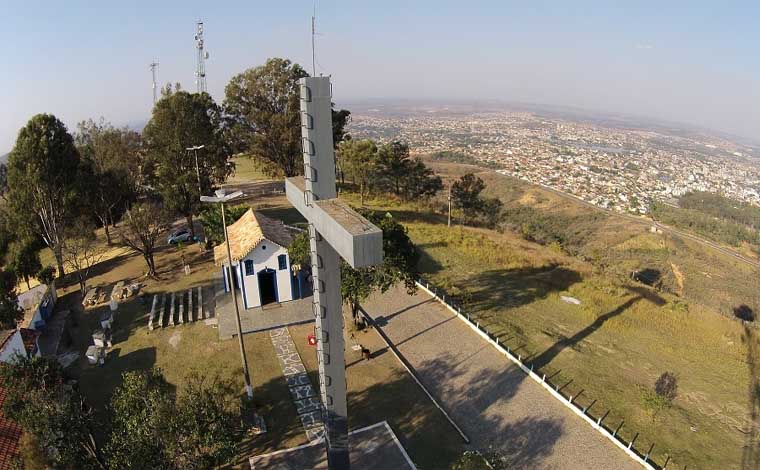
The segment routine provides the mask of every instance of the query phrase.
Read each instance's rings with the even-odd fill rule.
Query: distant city
[[[479,109],[475,106],[411,105],[352,107],[351,135],[355,138],[369,138],[381,141],[400,140],[409,142],[412,154],[421,155],[444,151],[459,151],[482,161],[498,164],[500,173],[571,194],[599,207],[618,211],[646,214],[651,202],[658,201],[674,204],[679,196],[691,191],[705,191],[719,193],[731,198],[760,205],[760,149],[703,131],[685,130],[658,125],[646,126],[634,121],[571,118],[566,114],[503,109]]]

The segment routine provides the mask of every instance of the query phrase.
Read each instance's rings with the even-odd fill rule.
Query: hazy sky
[[[674,1],[585,2],[491,1],[325,1],[317,1],[318,31],[318,72],[332,75],[336,102],[389,98],[450,99],[491,99],[561,105],[629,113],[696,124],[760,140],[760,2]],[[209,92],[221,103],[225,85],[232,75],[276,55],[293,59],[311,71],[310,26],[313,1],[87,1],[44,2],[0,0],[0,154],[11,148],[19,128],[36,112],[53,112],[73,129],[78,120],[102,116],[116,124],[144,122],[149,116],[152,101],[149,64],[154,57],[160,61],[159,82],[180,81],[185,89],[194,90],[194,27],[198,17],[205,21],[207,49],[211,56],[206,66]]]

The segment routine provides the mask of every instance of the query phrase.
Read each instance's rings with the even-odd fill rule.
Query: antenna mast
[[[311,40],[312,50],[312,69],[313,71],[312,76],[316,77],[316,72],[315,47],[316,25],[316,5],[314,5],[313,15],[311,19],[311,36],[312,42]]]
[[[204,52],[204,41],[203,34],[204,30],[203,23],[200,19],[197,23],[197,31],[195,35],[195,40],[197,52],[197,65],[195,74],[196,76],[196,86],[198,94],[207,91],[206,81],[205,61],[209,56],[208,52]]]
[[[157,94],[156,75],[156,71],[159,65],[158,61],[154,60],[153,62],[149,64],[149,67],[151,71],[152,75],[152,83],[153,101],[154,107],[157,101]]]

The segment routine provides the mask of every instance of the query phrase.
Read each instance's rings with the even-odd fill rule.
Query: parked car
[[[174,244],[191,240],[191,235],[188,229],[182,229],[171,233],[167,239],[167,243],[171,245]]]

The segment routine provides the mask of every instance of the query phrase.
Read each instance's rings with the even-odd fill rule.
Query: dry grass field
[[[756,360],[748,343],[757,344],[757,330],[729,318],[730,305],[757,303],[757,272],[691,242],[647,231],[647,226],[614,216],[592,217],[589,209],[545,191],[489,172],[480,174],[488,182],[490,195],[501,197],[507,207],[524,205],[589,227],[573,227],[582,240],[572,247],[573,257],[560,244],[541,245],[529,242],[513,232],[459,227],[446,228],[446,215],[431,213],[429,208],[376,198],[367,205],[393,214],[405,224],[422,254],[420,267],[425,276],[457,298],[487,328],[558,383],[572,382],[562,391],[573,396],[583,391],[576,401],[585,407],[593,402],[592,415],[599,416],[610,410],[604,422],[613,429],[623,422],[620,434],[628,441],[638,432],[635,447],[644,453],[654,444],[653,456],[661,465],[669,455],[672,465],[717,469],[742,467],[743,448],[756,438],[758,423],[749,416],[760,398],[751,388]],[[646,399],[659,375],[667,370],[678,376],[678,395],[671,407],[656,412]],[[658,290],[629,279],[626,273],[647,268],[662,270],[663,288]],[[460,165],[439,165],[435,169],[446,176],[457,176],[468,169]],[[581,306],[561,301],[562,295],[580,299]]]

